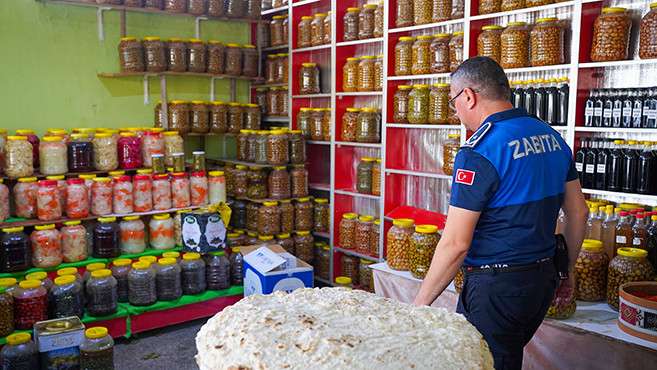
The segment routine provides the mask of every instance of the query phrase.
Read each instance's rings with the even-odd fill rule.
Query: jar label
[[[595,165],[591,164],[587,164],[586,167],[586,171],[584,172],[589,173],[595,173]]]
[[[600,107],[596,108],[594,108],[594,116],[602,116],[603,114],[603,109]]]
[[[624,117],[628,117],[632,116],[632,109],[630,108],[628,109],[623,109],[622,114]]]
[[[634,237],[633,240],[633,245],[636,246],[640,246],[641,244],[641,239],[637,237]]]
[[[636,118],[640,118],[642,114],[641,108],[638,108],[633,110],[632,117],[636,119]]]
[[[617,235],[616,238],[616,243],[619,244],[625,244],[627,241],[626,237],[622,235]]]
[[[578,172],[582,172],[583,170],[583,165],[584,167],[583,163],[579,162],[576,162],[576,169]]]
[[[597,167],[597,173],[599,173],[604,174],[606,171],[606,165],[604,164],[598,164]]]
[[[594,113],[594,109],[592,107],[588,107],[586,108],[585,109],[585,116],[592,116]]]
[[[611,118],[612,116],[612,110],[606,109],[605,111],[604,109],[603,116],[605,118]]]
[[[613,111],[612,116],[613,114],[613,118],[620,118],[621,116],[621,109],[619,108],[615,108]]]

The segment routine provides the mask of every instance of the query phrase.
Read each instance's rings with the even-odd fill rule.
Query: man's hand
[[[564,235],[568,249],[569,261],[569,271],[573,271],[585,234],[587,218],[588,218],[588,209],[580,185],[579,180],[574,180],[566,183],[564,199],[562,207],[566,217],[566,222]],[[575,277],[572,272],[568,275]]]
[[[476,212],[461,208],[450,206],[448,211],[446,224],[432,260],[429,270],[413,303],[415,306],[431,305],[433,302],[449,284],[462,264],[470,247],[475,227],[480,217],[480,212]]]

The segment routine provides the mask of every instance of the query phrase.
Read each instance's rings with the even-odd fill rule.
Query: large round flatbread
[[[290,294],[279,292],[269,295],[253,295],[222,311],[209,320],[200,330],[196,338],[197,352],[196,361],[201,370],[220,369],[312,369],[316,370],[357,369],[493,369],[493,360],[487,345],[480,333],[460,315],[439,308],[415,307],[361,291],[338,288],[299,289]]]

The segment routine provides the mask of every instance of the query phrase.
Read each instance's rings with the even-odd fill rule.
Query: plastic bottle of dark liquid
[[[594,108],[597,91],[595,90],[591,90],[589,96],[586,101],[585,103],[584,126],[588,127],[592,127],[593,126],[594,116]]]
[[[522,81],[517,81],[516,88],[513,90],[512,95],[512,103],[515,108],[524,108],[524,91],[523,86],[524,82]]]
[[[595,127],[601,127],[602,125],[603,114],[604,100],[604,90],[599,90],[596,94],[594,102],[593,125]]]
[[[655,186],[655,173],[657,170],[656,160],[650,148],[650,142],[643,142],[643,149],[640,153],[638,158],[637,179],[637,193],[646,194],[653,194]]]
[[[610,191],[620,191],[623,184],[622,171],[623,173],[623,152],[621,147],[624,143],[624,140],[615,140],[613,144],[613,148],[610,152],[608,159],[607,172],[607,189]]]
[[[648,252],[648,260],[652,265],[654,270],[657,270],[657,215],[651,215],[651,223],[647,231],[648,238],[647,239],[646,248]]]
[[[557,125],[562,126],[566,126],[568,121],[569,88],[568,79],[564,77],[561,80],[562,83],[558,89],[558,98],[557,121]]]
[[[612,90],[604,90],[603,106],[602,121],[602,127],[612,127],[612,120],[613,112],[615,97],[616,93]]]
[[[646,120],[645,127],[652,128],[657,128],[657,88],[654,87],[649,90],[648,95],[644,103],[644,115]],[[646,108],[647,107],[648,111],[646,114]]]
[[[627,89],[625,95],[622,100],[622,112],[621,127],[626,128],[632,127],[632,116],[633,100],[636,93],[634,89]]]
[[[559,110],[558,101],[559,97],[558,94],[557,83],[557,79],[550,79],[548,87],[546,89],[546,100],[547,98],[546,107],[546,122],[551,125],[558,125],[558,108]]]
[[[608,161],[610,154],[609,147],[609,143],[606,139],[600,142],[601,146],[598,150],[596,161],[595,188],[601,190],[606,190],[607,186],[607,167]]]
[[[529,80],[523,92],[524,100],[524,106],[526,110],[530,115],[534,115],[535,113],[534,88],[529,84],[533,84],[533,80]]]
[[[545,80],[540,79],[535,81],[537,84],[537,86],[534,90],[535,111],[534,113],[540,120],[546,121],[546,104],[547,98],[546,100]]]
[[[642,89],[638,89],[635,94],[633,102],[632,123],[632,128],[641,128],[643,121],[643,105],[644,93]]]
[[[632,247],[646,250],[646,244],[648,235],[647,230],[647,226],[645,221],[645,217],[644,213],[638,213],[636,216],[636,220],[633,226],[633,234]]]
[[[621,188],[623,192],[636,193],[637,183],[638,155],[636,151],[636,141],[630,139],[627,146],[623,152],[624,153],[623,162],[623,170],[622,174],[624,182]]]
[[[580,149],[576,152],[575,157],[575,163],[576,169],[578,173],[580,181],[583,187],[583,180],[584,162],[588,148],[589,139],[583,138],[580,141]]]
[[[622,111],[624,98],[626,94],[626,90],[617,90],[615,96],[613,103],[612,120],[612,127],[621,127],[622,117]]]
[[[586,152],[584,162],[584,172],[582,185],[583,187],[592,189],[595,188],[596,170],[596,162],[598,151],[598,141],[594,139],[590,139],[589,150]]]

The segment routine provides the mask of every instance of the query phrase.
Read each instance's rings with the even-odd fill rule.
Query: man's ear
[[[466,104],[469,109],[473,109],[476,103],[476,95],[472,89],[468,88],[467,87],[463,94],[466,94],[467,100]]]

